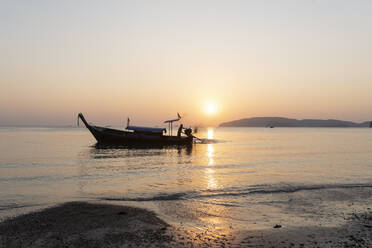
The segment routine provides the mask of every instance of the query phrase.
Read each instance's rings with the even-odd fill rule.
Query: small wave
[[[98,198],[102,200],[117,201],[164,201],[179,200],[183,198],[183,197],[187,195],[187,193],[177,193],[173,194],[164,194],[158,195],[151,197],[140,197],[134,198],[126,197],[120,198],[122,197],[110,197]]]
[[[197,144],[211,144],[218,143],[222,143],[226,142],[225,140],[209,139],[196,139],[195,142]]]
[[[253,186],[247,189],[242,189],[232,188],[223,190],[205,191],[193,191],[176,193],[168,194],[161,194],[153,196],[147,197],[103,197],[98,199],[102,200],[117,201],[165,201],[186,200],[206,198],[225,197],[243,197],[248,195],[261,194],[271,194],[294,193],[300,191],[324,190],[333,189],[341,189],[364,188],[372,188],[372,184],[329,184],[325,185],[315,185],[289,186],[265,185]]]
[[[0,205],[0,211],[15,209],[29,207],[34,207],[42,205],[40,204],[22,204],[10,203],[12,204],[8,204]]]
[[[4,182],[17,181],[39,181],[44,180],[52,177],[50,176],[26,176],[22,177],[18,176],[20,177],[6,177],[0,178],[0,182]]]
[[[253,188],[242,190],[222,192],[217,192],[209,194],[201,194],[198,198],[218,197],[229,196],[242,196],[254,194],[271,194],[290,193],[294,193],[300,191],[324,190],[331,189],[340,189],[363,188],[372,188],[372,184],[334,184],[330,185],[326,185],[292,186],[280,187],[260,188]]]

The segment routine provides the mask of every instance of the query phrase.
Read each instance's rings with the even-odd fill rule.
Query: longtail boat
[[[179,146],[192,145],[194,136],[191,134],[193,130],[189,129],[185,129],[184,132],[185,136],[177,135],[179,136],[165,135],[167,129],[163,128],[146,127],[136,126],[130,126],[128,118],[128,124],[125,130],[121,130],[104,127],[99,126],[91,125],[87,122],[82,113],[78,113],[78,126],[79,124],[79,117],[87,128],[95,138],[98,144],[107,145],[134,146]],[[172,123],[179,120],[180,116],[179,118],[174,120],[167,121],[164,123]]]

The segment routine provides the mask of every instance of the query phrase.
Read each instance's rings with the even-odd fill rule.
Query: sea
[[[0,220],[39,210],[69,201],[85,201],[134,206],[150,210],[169,223],[197,230],[244,230],[272,228],[276,223],[285,226],[342,226],[351,214],[370,210],[372,203],[372,129],[365,128],[203,128],[195,135],[202,139],[191,147],[175,147],[147,149],[96,147],[94,139],[86,128],[13,128],[1,127],[0,132]]]

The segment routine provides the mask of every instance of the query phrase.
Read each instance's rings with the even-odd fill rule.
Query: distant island
[[[246,118],[222,123],[218,126],[223,127],[372,127],[372,122],[367,121],[360,123],[331,119],[326,120],[318,119],[306,119],[300,120],[288,118],[278,117],[254,117],[250,118]]]

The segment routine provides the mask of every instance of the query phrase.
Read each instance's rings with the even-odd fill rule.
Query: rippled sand
[[[181,225],[171,226],[160,219],[152,212],[143,209],[114,205],[79,202],[71,202],[54,207],[6,220],[0,224],[0,247],[7,247],[372,247],[372,213],[354,214],[348,216],[346,224],[339,227],[299,227],[293,228],[279,225],[270,229],[262,230],[234,231],[232,227],[230,232],[220,232],[204,229],[200,232],[190,230]]]

